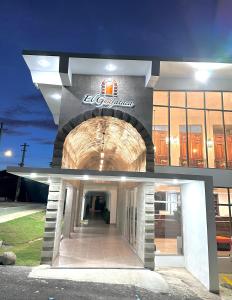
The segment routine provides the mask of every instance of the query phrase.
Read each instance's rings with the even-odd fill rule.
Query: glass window
[[[231,217],[230,219],[231,214],[230,207],[228,204],[229,203],[228,190],[227,188],[215,188],[214,191],[214,202],[215,210],[216,232],[216,238],[217,244],[218,256],[229,256],[230,254],[231,242]]]
[[[170,92],[170,105],[172,106],[185,107],[185,92]]]
[[[153,92],[153,105],[163,105],[167,106],[168,104],[168,92],[166,91],[157,91]]]
[[[192,108],[204,108],[204,93],[202,92],[187,92],[187,107]]]
[[[186,128],[186,109],[171,108],[170,113],[170,136],[171,158],[171,165],[176,166],[187,166],[187,159]]]
[[[232,112],[224,112],[225,125],[226,137],[226,142],[227,162],[227,166],[228,168],[232,168]]]
[[[153,130],[152,134],[154,147],[155,157],[155,164],[158,165],[169,165],[169,148],[168,127],[168,108],[162,107],[154,107],[153,110]]]
[[[232,92],[224,92],[223,95],[224,109],[227,110],[232,110]]]
[[[223,127],[222,112],[220,111],[206,111],[206,118],[207,138],[208,160],[208,166],[211,168],[226,168],[225,147],[224,131]]]
[[[201,168],[206,166],[206,160],[205,141],[205,137],[204,116],[204,111],[188,109],[188,146],[189,162],[189,166],[192,167],[196,167]]]
[[[206,108],[213,109],[219,109],[221,110],[222,108],[221,93],[219,92],[206,92],[205,95]]]
[[[155,194],[155,236],[156,254],[176,254],[183,255],[182,242],[182,229],[181,231],[182,223],[181,203],[180,192],[180,186],[161,186],[157,188]]]

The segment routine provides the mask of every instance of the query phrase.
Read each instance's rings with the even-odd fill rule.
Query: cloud
[[[1,118],[1,123],[2,121],[5,125],[5,127],[33,127],[50,130],[54,130],[57,129],[57,125],[54,124],[53,120],[45,119],[21,119],[5,118]]]
[[[21,131],[13,128],[6,128],[5,130],[4,128],[3,135],[5,132],[5,134],[13,136],[21,136],[28,135],[29,133],[25,131]]]
[[[55,143],[53,141],[43,138],[37,137],[33,137],[35,138],[31,138],[30,140],[38,143],[39,144],[48,145],[52,145]]]
[[[44,101],[44,99],[42,95],[43,94],[39,94],[35,93],[34,94],[24,95],[20,96],[20,100],[21,100],[28,103],[30,100],[30,102],[39,103],[40,101]]]

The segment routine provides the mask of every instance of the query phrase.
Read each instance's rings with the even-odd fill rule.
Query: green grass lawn
[[[17,255],[16,265],[33,266],[38,265],[40,261],[41,250],[42,246],[42,240],[44,229],[45,212],[40,212],[0,224],[0,240],[4,240],[2,241],[9,246],[0,248],[0,253],[7,251],[12,251]]]

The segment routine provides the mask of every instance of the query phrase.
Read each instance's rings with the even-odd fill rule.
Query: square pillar
[[[52,179],[52,180],[49,186],[48,200],[47,205],[45,225],[43,243],[42,251],[41,256],[41,264],[47,264],[52,265],[59,251],[60,240],[61,236],[61,226],[63,214],[64,201],[65,195],[65,186],[62,180],[58,179]]]
[[[64,219],[63,228],[63,234],[64,238],[68,238],[70,237],[71,227],[72,215],[74,198],[75,196],[75,190],[73,186],[72,185],[68,185],[67,188],[66,200],[65,209]]]
[[[137,199],[137,210],[138,214],[137,219],[137,242],[136,251],[138,255],[144,263],[144,267],[154,271],[154,250],[155,252],[154,245],[154,183],[145,183],[138,186]]]
[[[183,234],[184,256],[186,269],[194,275],[209,291],[218,293],[219,289],[218,276],[217,253],[216,240],[216,232],[214,211],[213,190],[213,183],[211,178],[206,181],[194,181],[181,185],[182,210],[183,230]]]

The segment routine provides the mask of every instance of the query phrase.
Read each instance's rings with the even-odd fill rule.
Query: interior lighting
[[[47,67],[51,64],[50,63],[48,60],[44,59],[40,59],[38,62],[39,65],[43,67]]]
[[[13,154],[12,150],[7,150],[4,152],[4,156],[7,157],[12,157]]]
[[[61,94],[57,93],[55,93],[51,95],[52,98],[56,100],[60,100],[61,98]]]
[[[173,179],[173,184],[178,184],[179,181],[177,179]]]
[[[111,72],[116,70],[117,67],[113,64],[109,63],[111,64],[107,64],[105,68],[106,68],[106,70]]]
[[[126,181],[126,177],[124,176],[122,176],[121,179],[121,181]]]
[[[101,166],[102,165],[104,161],[103,160],[102,158],[100,161]]]
[[[208,70],[204,69],[199,69],[201,70],[197,70],[195,73],[195,79],[200,82],[202,83],[206,83],[210,76],[210,72]]]
[[[213,146],[213,140],[209,138],[207,141],[207,144],[208,148],[212,148]]]
[[[101,152],[100,156],[102,160],[104,157],[104,152]]]
[[[89,176],[88,175],[84,175],[83,178],[84,180],[88,180],[89,178]]]

